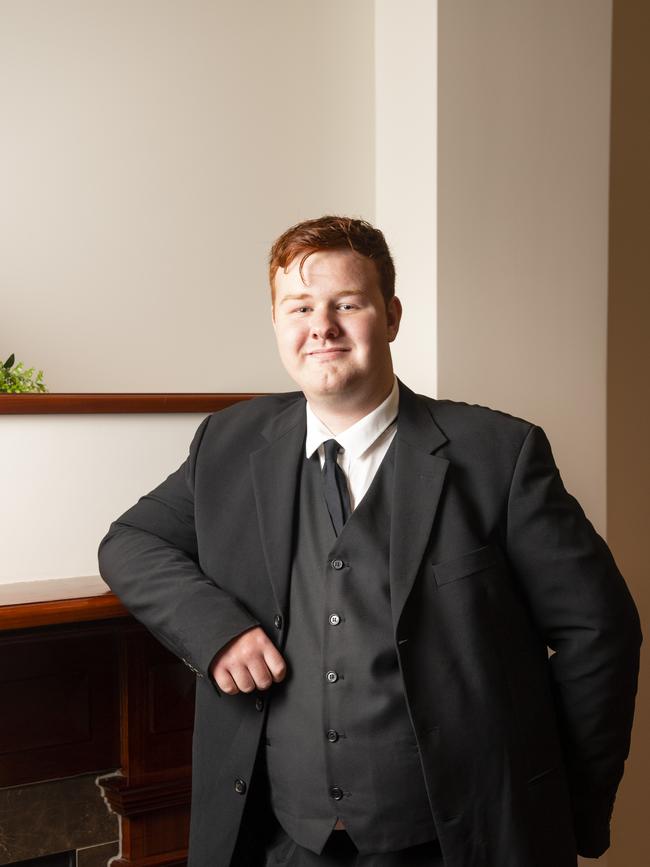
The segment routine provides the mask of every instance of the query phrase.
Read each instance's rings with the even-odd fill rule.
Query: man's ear
[[[402,314],[402,306],[398,296],[393,296],[389,301],[386,307],[387,325],[388,338],[389,342],[394,341],[398,333]]]

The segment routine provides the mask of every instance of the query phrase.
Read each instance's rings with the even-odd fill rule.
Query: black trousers
[[[438,840],[431,841],[393,852],[361,855],[345,830],[332,831],[322,852],[318,855],[294,842],[284,830],[280,829],[277,835],[267,849],[264,867],[445,867]]]

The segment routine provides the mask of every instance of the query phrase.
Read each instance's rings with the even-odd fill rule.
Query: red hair
[[[329,215],[299,223],[286,230],[274,243],[271,249],[269,259],[269,278],[273,301],[275,297],[274,279],[279,268],[286,269],[295,258],[302,254],[299,266],[301,279],[304,262],[315,251],[350,249],[374,262],[378,275],[380,288],[386,305],[394,295],[395,277],[395,267],[383,233],[364,220]]]

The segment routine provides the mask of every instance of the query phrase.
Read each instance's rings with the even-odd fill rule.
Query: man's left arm
[[[567,764],[579,855],[598,857],[609,845],[609,823],[616,793],[630,745],[642,636],[636,606],[607,546],[584,513],[579,503],[564,487],[546,435],[539,426],[532,425],[523,443],[512,476],[507,509],[507,555],[528,601],[533,618],[553,653],[549,663]]]

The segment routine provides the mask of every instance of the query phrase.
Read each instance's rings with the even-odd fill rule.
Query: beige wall
[[[565,482],[606,539],[638,605],[645,633],[650,614],[645,543],[648,529],[650,474],[648,452],[650,356],[647,337],[650,326],[647,204],[650,199],[650,123],[647,105],[650,92],[650,9],[643,0],[614,0],[612,45],[612,3],[588,0],[483,4],[478,0],[439,0],[439,148],[438,350],[439,394],[498,407],[541,423],[549,434]],[[646,867],[650,862],[650,845],[647,832],[647,783],[650,772],[650,683],[643,660],[632,747],[613,817],[611,849],[597,862],[612,867]]]
[[[534,421],[546,429],[566,487],[577,497],[600,534],[606,534],[607,268],[611,0],[492,0],[439,0],[438,135],[438,396],[491,406]],[[609,854],[583,864],[608,864]],[[642,862],[627,861],[625,867],[642,867]]]
[[[599,531],[605,532],[605,470],[607,239],[611,3],[607,0],[492,0],[441,0],[439,6],[438,251],[438,396],[488,405],[534,421],[546,429],[567,488],[576,494]]]
[[[650,97],[650,7],[645,0],[614,0],[612,95],[610,248],[609,286],[607,502],[608,541],[639,607],[646,643],[642,648],[641,676],[630,757],[618,797],[609,867],[646,867],[650,862],[650,839],[648,833],[648,782],[650,775],[650,678],[647,662],[650,616],[650,599],[647,543],[650,527],[650,403],[648,399],[650,376],[650,259],[648,255],[648,203],[650,199],[650,116],[647,109]]]
[[[398,282],[407,310],[396,356],[398,373],[416,388],[435,392],[435,3],[418,0],[406,16],[387,0],[317,4],[294,0],[234,3],[192,0],[116,2],[5,2],[0,5],[0,104],[11,136],[0,139],[0,215],[0,351],[44,368],[52,391],[269,391],[295,388],[277,360],[266,302],[266,254],[271,240],[292,222],[331,211],[380,219],[398,259]],[[6,471],[0,505],[0,582],[96,574],[96,547],[109,522],[181,463],[200,416],[0,417],[0,451],[31,456]],[[408,213],[417,217],[418,231],[410,231]],[[413,263],[414,243],[424,250]],[[425,110],[414,94],[426,93]]]
[[[293,387],[276,358],[267,296],[266,257],[272,238],[295,221],[333,211],[374,218],[374,45],[372,0],[214,2],[210,0],[4,0],[0,5],[0,101],[3,133],[0,140],[0,355],[12,353],[43,370],[52,391],[232,391],[281,390]]]

